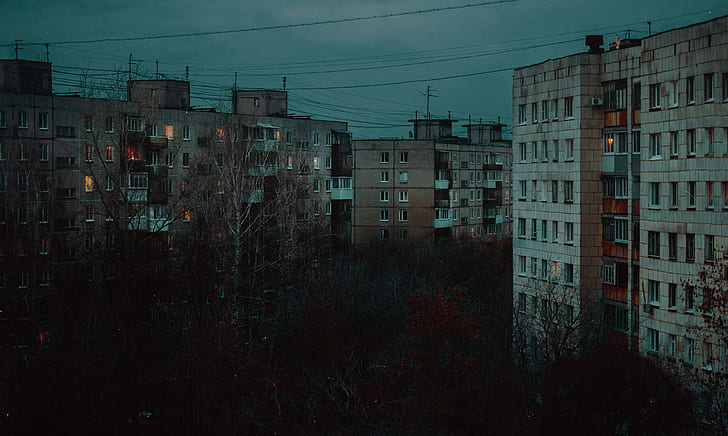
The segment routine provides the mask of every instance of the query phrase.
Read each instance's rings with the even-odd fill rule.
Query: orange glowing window
[[[85,182],[84,180],[85,190],[87,192],[92,192],[94,188],[94,182],[92,176],[87,176],[89,175],[85,176]]]
[[[224,188],[223,181],[220,179],[219,178],[216,182],[217,186],[217,190],[218,194],[223,194],[224,192]]]
[[[140,154],[138,150],[135,146],[128,146],[127,149],[127,158],[130,160],[138,160],[141,158]]]
[[[217,136],[218,140],[223,140],[225,136],[225,133],[224,128],[220,127],[218,127],[217,130]]]
[[[186,222],[189,222],[191,219],[191,209],[188,207],[186,207],[182,209],[182,220]]]
[[[173,126],[171,125],[166,125],[165,128],[165,136],[170,139],[174,137],[173,134]]]

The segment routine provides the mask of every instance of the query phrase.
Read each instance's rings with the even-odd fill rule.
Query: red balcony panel
[[[603,293],[603,297],[608,300],[617,301],[623,303],[627,303],[628,290],[625,288],[613,285],[604,284],[602,285]]]

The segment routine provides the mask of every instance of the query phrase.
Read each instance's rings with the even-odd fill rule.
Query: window
[[[114,180],[112,176],[111,175],[107,175],[106,182],[106,190],[108,191],[112,191],[114,188]]]
[[[380,182],[383,183],[388,183],[389,181],[389,173],[387,172],[381,172],[380,175]]]
[[[678,204],[678,182],[671,182],[670,184],[671,188],[670,197],[670,207],[673,208],[677,208]]]
[[[547,101],[542,101],[541,106],[541,120],[545,122],[548,121],[548,110],[549,102]]]
[[[379,236],[379,240],[385,240],[389,239],[389,236],[388,229],[379,229],[378,236]]]
[[[704,244],[704,261],[707,263],[712,263],[715,259],[715,240],[714,235],[705,235]]]
[[[88,175],[86,175],[84,181],[85,192],[92,192],[94,189],[94,182],[92,176]]]
[[[614,241],[620,243],[624,243],[624,244],[628,243],[628,230],[629,222],[628,218],[615,218],[614,221],[615,225],[614,230]]]
[[[548,160],[549,158],[549,152],[548,145],[548,141],[542,141],[542,156],[541,154],[542,159],[544,162]]]
[[[398,211],[398,218],[400,222],[407,222],[408,220],[408,210],[404,209],[402,209]]]
[[[558,221],[552,221],[551,240],[552,242],[556,243],[558,240]]]
[[[19,159],[20,161],[24,161],[28,160],[28,154],[29,156],[28,149],[28,144],[22,142],[19,146]]]
[[[558,100],[554,98],[551,102],[551,116],[553,120],[558,120],[559,117],[558,112]]]
[[[18,173],[18,190],[21,192],[26,192],[28,189],[28,174],[22,171]]]
[[[519,275],[524,276],[526,275],[526,257],[524,256],[518,256],[518,267]]]
[[[677,234],[675,233],[669,233],[668,236],[668,256],[670,260],[676,260],[677,258]]]
[[[547,259],[542,259],[541,262],[541,279],[546,280],[549,278],[550,270],[550,263]]]
[[[332,186],[332,180],[330,179],[326,179],[325,182],[325,192],[331,192]]]
[[[408,240],[408,229],[398,229],[397,232],[397,239],[400,240]]]
[[[518,106],[518,120],[519,124],[524,124],[527,122],[526,109],[526,104],[522,104]]]
[[[616,266],[614,262],[609,261],[605,261],[602,266],[603,284],[614,285],[616,282]]]
[[[382,202],[389,202],[389,192],[387,191],[380,191],[379,196],[379,201]]]
[[[0,143],[0,161],[8,159],[7,158],[7,147],[5,143]]]
[[[605,83],[605,87],[604,102],[605,110],[610,111],[621,110],[626,109],[626,96],[627,80],[620,80]]]
[[[105,147],[105,161],[110,162],[114,161],[114,149],[113,145],[108,145],[106,146]]]
[[[695,81],[693,76],[691,76],[686,78],[686,90],[687,100],[688,104],[694,104],[695,102]]]
[[[389,163],[389,152],[381,152],[380,157],[380,163]]]
[[[723,99],[724,101],[728,101],[728,73],[723,73],[722,75],[722,79]]]
[[[7,111],[0,111],[0,128],[5,128],[7,127],[6,112]]]
[[[182,208],[181,216],[183,222],[190,222],[191,220],[191,210],[189,207],[186,207]]]
[[[565,263],[563,269],[563,279],[564,283],[569,284],[573,284],[574,280],[574,269],[573,264],[571,264]]]
[[[402,183],[408,183],[408,171],[400,171],[399,174],[399,182]]]
[[[574,228],[573,223],[567,222],[565,224],[565,243],[569,244],[573,244],[574,238]]]
[[[695,129],[688,129],[686,132],[687,150],[688,156],[695,156],[696,154],[696,138]]]
[[[671,284],[668,284],[668,309],[670,309],[675,310],[677,306],[677,284],[673,283],[669,283]]]
[[[704,102],[711,102],[714,100],[713,87],[713,73],[709,73],[704,75]]]
[[[534,240],[537,238],[537,221],[536,219],[532,219],[531,222],[531,233],[530,238]]]
[[[449,209],[441,209],[437,208],[439,209],[435,209],[435,219],[449,219]]]
[[[38,128],[42,130],[47,130],[48,128],[48,112],[40,112],[39,115],[39,119]]]
[[[728,182],[722,182],[723,194],[723,207],[724,209],[728,209]]]
[[[671,132],[670,133],[670,154],[671,158],[674,158],[678,156],[678,133],[675,131]]]
[[[408,152],[400,152],[400,157],[399,162],[402,163],[408,163]]]
[[[518,236],[522,238],[526,238],[526,219],[524,218],[519,218],[518,221]]]
[[[653,280],[648,280],[648,293],[649,303],[655,306],[659,306],[660,292],[660,282]]]
[[[713,155],[715,152],[715,132],[714,128],[705,128],[705,139],[706,141],[705,154],[709,155]]]
[[[399,191],[399,202],[408,202],[408,191]]]
[[[38,208],[38,222],[41,223],[47,223],[48,221],[48,209],[46,206],[42,206]]]
[[[650,93],[649,97],[650,109],[659,109],[661,106],[661,85],[658,83],[650,85]]]
[[[18,127],[20,128],[24,128],[24,129],[28,128],[28,112],[22,110],[18,112]]]
[[[169,139],[173,139],[174,137],[174,130],[173,125],[165,125],[165,137],[167,137]]]
[[[313,191],[316,192],[320,192],[320,180],[318,179],[314,179],[313,182]]]
[[[647,328],[647,332],[648,336],[647,341],[647,351],[651,353],[659,353],[659,331],[651,328]]]
[[[331,156],[327,155],[326,157],[325,155],[325,169],[331,169],[332,167],[332,160]]]
[[[521,180],[520,182],[519,180],[519,199],[524,201],[527,197],[527,183],[525,180]]]
[[[564,100],[564,109],[565,115],[564,113],[565,118],[570,119],[568,118],[573,118],[574,114],[573,101],[573,97],[566,97]]]
[[[190,130],[190,126],[188,125],[184,125],[183,128],[183,140],[190,140],[191,136]]]
[[[558,181],[556,180],[552,180],[551,183],[551,201],[555,203],[556,202],[558,202]]]
[[[690,338],[685,338],[685,363],[691,366],[694,362],[694,340]]]
[[[88,115],[84,117],[84,125],[85,131],[90,132],[94,130],[94,120],[93,116],[89,115]]]
[[[326,205],[326,215],[331,215],[332,213],[332,204],[331,202],[327,202]]]
[[[648,231],[648,256],[653,257],[658,257],[659,259],[660,253],[660,233],[653,231]]]
[[[49,159],[49,145],[47,144],[40,144],[39,147],[39,160],[42,161],[48,161]]]
[[[173,168],[174,166],[174,159],[175,157],[174,152],[167,152],[166,154],[165,163],[168,168]]]
[[[108,133],[113,133],[115,130],[115,125],[114,118],[112,117],[106,117],[105,122],[105,132]]]
[[[188,168],[190,165],[190,155],[188,152],[184,152],[182,155],[182,167],[184,168]]]
[[[660,156],[660,135],[658,134],[651,134],[649,135],[650,143],[650,158],[659,158]]]
[[[659,191],[660,183],[658,182],[651,182],[649,185],[649,208],[660,208],[660,189]]]
[[[574,158],[574,140],[572,139],[566,139],[566,156],[565,160],[573,160]]]
[[[526,155],[526,143],[519,143],[519,149],[520,153],[519,154],[520,160],[521,162],[525,162],[527,160]]]
[[[574,201],[574,197],[573,186],[574,182],[572,181],[564,181],[564,202],[569,203],[573,202]]]
[[[691,208],[695,208],[696,206],[696,182],[692,181],[688,183],[688,192],[687,190],[688,198],[688,207]]]
[[[313,138],[314,147],[315,146],[319,146],[320,144],[320,133],[316,132],[318,133],[314,133]]]
[[[129,183],[128,187],[131,189],[148,189],[148,173],[129,173]]]
[[[88,222],[93,222],[95,218],[95,207],[91,205],[87,205],[86,208],[86,212],[85,221]]]
[[[713,209],[714,207],[714,193],[715,183],[710,181],[705,183],[706,189],[706,209]]]
[[[318,156],[314,156],[313,159],[313,168],[315,169],[319,169],[319,158]]]
[[[693,262],[695,258],[695,233],[686,233],[686,262]]]
[[[379,217],[379,221],[389,221],[389,211],[387,210],[380,210]]]

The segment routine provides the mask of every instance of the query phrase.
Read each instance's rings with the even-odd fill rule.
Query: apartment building
[[[183,255],[193,238],[217,236],[211,258],[220,274],[263,263],[272,246],[285,251],[284,245],[312,235],[324,252],[332,239],[340,246],[347,247],[351,239],[351,142],[346,123],[289,116],[285,91],[234,91],[232,114],[191,108],[189,82],[169,80],[129,81],[128,101],[84,98],[52,93],[51,63],[4,59],[0,63],[0,289],[0,346],[41,346],[52,329],[47,314],[48,302],[80,286],[105,286],[120,273],[112,254],[123,244],[149,244],[153,249]],[[271,274],[264,267],[260,287],[271,287],[266,281]]]
[[[472,239],[501,236],[510,232],[510,166],[511,152],[510,141],[503,138],[503,125],[499,123],[472,123],[465,126],[468,132],[467,138],[452,137],[452,127],[456,119],[413,119],[414,139],[354,140],[354,195],[353,240],[354,245],[380,240],[408,241],[415,240]]]
[[[603,50],[602,36],[587,36],[588,51],[516,69],[513,78],[514,141],[514,304],[523,317],[542,318],[551,298],[568,303],[577,311],[598,300],[600,308],[591,323],[609,337],[680,367],[703,367],[707,372],[719,366],[725,368],[725,339],[704,334],[704,314],[699,311],[700,271],[716,262],[728,245],[728,144],[728,16],[639,39],[616,40]],[[547,295],[539,291],[556,282],[558,291]]]

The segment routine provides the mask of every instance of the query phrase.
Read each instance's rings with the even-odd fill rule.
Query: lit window
[[[165,128],[165,136],[170,139],[174,138],[173,134],[174,128],[173,130],[173,125],[166,125]]]
[[[87,192],[92,192],[94,189],[94,184],[92,176],[87,175],[85,178],[84,184],[86,193]]]
[[[319,158],[318,156],[314,156],[313,159],[313,165],[314,169],[319,169]]]
[[[114,160],[114,156],[113,153],[114,147],[111,145],[107,145],[105,148],[105,160],[108,162],[110,162]]]
[[[191,209],[188,207],[186,207],[182,209],[182,221],[187,222],[189,222],[191,219]]]
[[[225,132],[224,128],[220,127],[217,127],[217,137],[218,141],[220,141],[224,140],[225,136]]]

